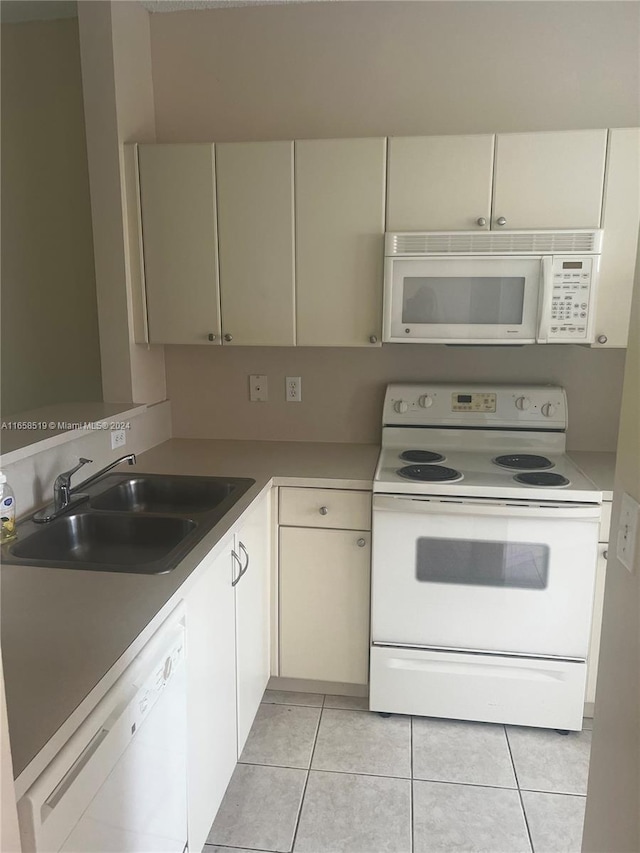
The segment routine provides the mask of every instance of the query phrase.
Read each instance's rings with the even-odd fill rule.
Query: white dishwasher
[[[18,803],[23,853],[183,853],[187,848],[186,747],[186,683],[184,610],[180,606],[169,617]]]

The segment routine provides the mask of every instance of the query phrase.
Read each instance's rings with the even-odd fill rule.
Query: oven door
[[[481,344],[536,343],[537,320],[543,287],[544,273],[548,266],[541,257],[495,257],[387,258],[385,269],[385,317],[384,340],[391,342],[416,342]]]
[[[550,504],[464,499],[457,501],[433,498],[378,495],[373,500],[372,643],[432,648],[585,659],[588,653],[597,553],[600,505]]]

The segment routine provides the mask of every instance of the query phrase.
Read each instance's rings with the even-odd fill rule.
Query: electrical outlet
[[[640,506],[628,493],[623,493],[619,520],[618,525],[616,554],[618,558],[629,571],[633,572],[637,539],[638,523],[640,512]]]
[[[286,377],[285,393],[286,401],[291,402],[301,402],[301,377]]]
[[[249,397],[250,401],[259,402],[268,402],[268,381],[266,375],[249,375]]]
[[[126,445],[126,431],[123,429],[119,429],[117,430],[111,430],[111,449],[115,449]]]

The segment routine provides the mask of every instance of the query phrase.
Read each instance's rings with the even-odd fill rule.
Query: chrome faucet
[[[86,464],[90,463],[94,460],[80,457],[77,465],[71,469],[58,475],[54,482],[54,501],[34,514],[33,521],[37,523],[47,523],[88,499],[88,495],[80,491],[90,485],[116,466],[126,461],[130,465],[136,464],[136,456],[132,453],[119,458],[89,477],[73,489],[71,487],[71,476]]]

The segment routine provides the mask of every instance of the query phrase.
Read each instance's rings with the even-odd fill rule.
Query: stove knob
[[[556,412],[556,407],[551,403],[545,403],[541,409],[543,416],[548,417],[552,417]]]
[[[408,405],[405,401],[399,400],[394,403],[394,410],[398,413],[402,414],[408,412]]]
[[[530,398],[524,396],[520,396],[522,397],[517,398],[515,402],[516,408],[522,411],[526,411],[530,408],[531,402]]]
[[[419,405],[424,408],[428,408],[432,406],[433,402],[433,398],[429,395],[422,395],[419,399]]]

